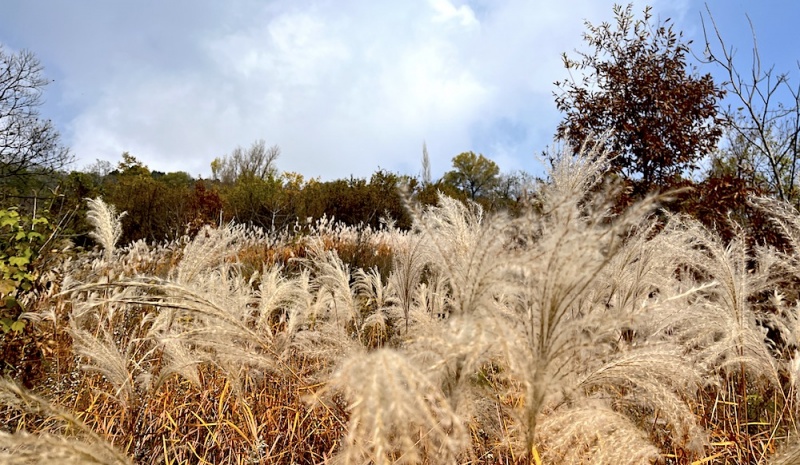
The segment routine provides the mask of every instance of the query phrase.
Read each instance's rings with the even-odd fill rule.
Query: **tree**
[[[776,73],[773,66],[766,70],[762,67],[755,34],[751,27],[753,39],[753,60],[749,71],[742,74],[737,67],[734,50],[727,47],[709,9],[709,16],[716,41],[719,46],[719,53],[714,53],[709,37],[709,31],[704,28],[706,62],[720,66],[727,76],[724,86],[737,102],[734,106],[730,105],[722,111],[731,133],[729,155],[730,163],[739,166],[745,165],[752,168],[752,175],[762,177],[766,182],[769,191],[783,201],[789,201],[800,207],[800,190],[798,186],[797,176],[800,163],[800,83],[792,84],[788,73]]]
[[[528,199],[530,193],[533,189],[535,179],[530,173],[521,170],[514,172],[500,174],[492,191],[491,208],[493,210],[503,209],[515,214],[519,213]]]
[[[276,145],[267,148],[264,140],[257,140],[246,150],[239,146],[233,150],[230,154],[212,161],[211,166],[213,179],[218,180],[225,184],[231,184],[242,178],[256,178],[265,180],[278,174],[275,163],[280,154],[280,148]]]
[[[499,169],[498,165],[481,154],[477,155],[473,152],[463,152],[452,159],[453,169],[444,174],[443,179],[444,183],[449,185],[466,194],[470,200],[475,200],[488,194],[498,181]]]
[[[142,162],[128,152],[123,152],[122,159],[118,164],[117,168],[118,174],[125,176],[143,176],[150,177],[151,173],[148,167]]]
[[[616,28],[605,22],[596,27],[587,21],[585,39],[592,51],[578,53],[578,59],[563,58],[566,69],[584,72],[579,82],[573,78],[555,83],[561,92],[556,94],[556,106],[566,116],[558,127],[558,135],[577,147],[590,138],[601,139],[614,156],[611,169],[634,182],[636,194],[644,194],[654,187],[665,187],[679,179],[686,170],[693,169],[701,158],[714,149],[722,133],[716,101],[724,96],[724,91],[718,88],[710,74],[696,76],[687,69],[686,58],[689,43],[680,42],[682,35],[674,32],[669,20],[653,25],[650,7],[645,8],[643,19],[634,19],[631,4],[624,8],[615,4]]]
[[[7,53],[0,45],[0,183],[6,188],[13,187],[19,192],[26,190],[35,178],[49,176],[65,167],[72,162],[73,158],[68,149],[60,145],[60,137],[50,121],[41,119],[39,114],[42,92],[48,82],[42,75],[43,67],[32,52]]]
[[[422,161],[422,174],[421,172],[422,182],[423,186],[429,186],[432,182],[431,167],[430,160],[426,144],[424,142],[422,150],[423,154]]]

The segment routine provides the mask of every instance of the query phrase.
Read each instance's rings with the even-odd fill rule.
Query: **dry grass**
[[[438,206],[412,211],[415,227],[409,232],[344,227],[328,220],[302,227],[305,235],[271,234],[234,225],[204,229],[195,237],[164,244],[114,248],[119,216],[99,200],[91,202],[91,218],[104,251],[66,258],[44,274],[51,283],[30,304],[26,332],[1,336],[0,347],[8,356],[6,374],[29,385],[28,391],[7,380],[1,386],[0,460],[4,463],[33,463],[56,460],[65,463],[526,463],[673,464],[797,463],[796,452],[800,329],[797,296],[800,214],[788,207],[755,200],[772,211],[792,250],[750,249],[743,234],[726,244],[690,218],[654,215],[662,198],[650,198],[617,215],[606,201],[614,187],[601,185],[607,156],[585,146],[581,156],[559,155],[548,180],[536,189],[533,208],[519,217],[486,216],[479,207],[442,197]]]

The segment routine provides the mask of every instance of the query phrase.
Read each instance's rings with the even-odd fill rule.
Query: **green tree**
[[[181,172],[167,173],[153,172],[133,155],[124,152],[117,170],[107,175],[104,184],[106,200],[120,211],[126,211],[127,215],[122,219],[124,232],[120,242],[124,244],[131,241],[142,239],[150,241],[159,241],[173,239],[184,234],[198,215],[194,205],[194,182],[188,174]],[[206,220],[205,212],[200,219]]]
[[[563,56],[566,69],[584,72],[579,82],[575,78],[555,83],[560,90],[556,95],[556,106],[566,116],[558,127],[558,135],[577,147],[591,137],[602,140],[613,155],[612,168],[635,184],[635,194],[643,194],[654,188],[663,188],[678,181],[684,171],[694,169],[699,160],[714,149],[722,133],[716,102],[725,94],[714,82],[710,74],[697,76],[687,67],[686,58],[689,43],[682,43],[682,34],[675,33],[668,19],[661,23],[652,24],[651,8],[645,8],[642,20],[634,18],[631,4],[624,8],[616,4],[614,11],[616,26],[606,23],[595,26],[587,21],[585,39],[590,48],[590,52],[579,52],[576,59]]]
[[[282,184],[279,178],[272,176],[265,179],[250,176],[246,176],[239,179],[233,184],[223,190],[228,210],[236,221],[267,228],[279,227],[282,222],[280,216],[286,213],[281,201],[282,193]]]
[[[472,151],[461,153],[452,159],[453,170],[447,172],[443,177],[443,182],[459,191],[463,192],[471,201],[488,195],[498,182],[499,168],[497,164],[483,155],[477,155]]]
[[[150,176],[151,174],[150,169],[134,156],[127,151],[122,153],[122,159],[118,164],[117,170],[119,174],[130,176]]]

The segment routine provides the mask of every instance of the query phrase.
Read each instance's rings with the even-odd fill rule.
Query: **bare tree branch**
[[[49,83],[42,75],[43,67],[33,53],[24,50],[15,54],[6,52],[0,45],[0,185],[6,189],[13,187],[19,190],[25,190],[33,177],[48,176],[70,164],[74,160],[68,149],[61,145],[59,133],[54,128],[51,121],[41,119],[38,110],[42,103],[41,97],[44,87]]]
[[[281,152],[279,146],[275,145],[267,148],[265,141],[262,139],[254,142],[247,151],[240,146],[235,148],[230,154],[216,159],[212,162],[212,177],[227,184],[233,183],[240,179],[249,178],[267,179],[277,174],[276,162]]]
[[[753,150],[747,151],[754,159],[747,162],[751,166],[767,166],[762,170],[770,191],[783,201],[791,201],[797,205],[800,200],[800,194],[796,177],[800,155],[798,136],[800,132],[800,84],[792,85],[789,74],[776,72],[774,66],[763,68],[754,27],[751,20],[747,18],[750,25],[753,44],[750,71],[744,74],[737,68],[733,46],[727,46],[708,6],[706,6],[711,28],[706,27],[705,21],[701,16],[705,42],[705,62],[717,65],[725,72],[727,81],[723,85],[729,93],[735,96],[739,105],[729,105],[722,113],[734,137],[744,140]],[[719,48],[719,55],[712,51],[712,39]]]

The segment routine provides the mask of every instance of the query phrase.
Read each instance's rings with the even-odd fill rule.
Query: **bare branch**
[[[32,179],[41,176],[47,176],[64,168],[72,162],[73,158],[68,149],[60,144],[60,137],[50,121],[41,119],[38,110],[42,103],[41,98],[44,87],[49,83],[42,75],[43,67],[33,53],[24,50],[16,54],[5,52],[0,45],[0,183],[4,189],[14,188],[24,192]]]
[[[800,129],[800,86],[792,88],[789,73],[777,73],[774,66],[765,69],[761,61],[755,29],[751,19],[747,17],[751,31],[753,44],[751,65],[748,73],[742,74],[736,66],[734,47],[727,46],[708,6],[706,6],[714,37],[710,38],[703,19],[703,28],[705,43],[705,62],[719,66],[727,76],[727,80],[722,86],[739,101],[736,106],[730,105],[722,111],[728,127],[735,136],[746,142],[754,151],[746,151],[755,159],[747,162],[753,166],[766,166],[763,170],[770,191],[783,201],[791,201],[797,205],[800,200],[796,178],[800,155],[798,143],[798,133]],[[711,40],[719,47],[720,55],[713,54]]]

